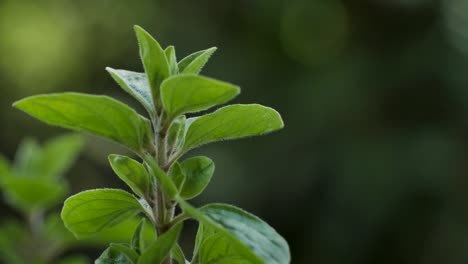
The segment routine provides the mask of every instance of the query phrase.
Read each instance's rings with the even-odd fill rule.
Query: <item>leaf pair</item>
[[[0,158],[0,182],[8,202],[14,206],[26,211],[42,208],[46,209],[54,205],[60,201],[66,193],[67,187],[62,178],[64,172],[76,158],[84,142],[81,136],[75,135],[65,135],[50,140],[41,146],[35,141],[31,139],[27,139],[22,142],[17,152],[14,163],[11,167],[6,159]]]

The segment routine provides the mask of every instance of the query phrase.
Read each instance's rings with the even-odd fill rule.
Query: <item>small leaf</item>
[[[138,254],[126,245],[124,244],[111,243],[110,245],[101,255],[95,262],[95,264],[133,264],[137,262],[138,258]]]
[[[77,238],[82,238],[96,234],[108,228],[123,222],[140,212],[144,212],[144,209],[136,198],[130,194],[122,190],[114,189],[97,189],[81,192],[68,198],[64,204],[61,215],[65,225]]]
[[[137,195],[142,198],[146,198],[149,191],[150,185],[150,179],[149,175],[144,166],[140,163],[126,156],[120,155],[112,154],[108,156],[111,166],[118,177],[126,183],[132,190]]]
[[[110,74],[114,80],[118,83],[121,88],[132,96],[143,105],[143,106],[150,115],[150,116],[154,116],[156,113],[151,90],[148,79],[147,75],[145,73],[141,73],[124,70],[118,70],[107,67],[105,68]]]
[[[40,208],[48,208],[55,205],[60,202],[63,198],[67,191],[67,186],[62,183],[59,183],[37,178],[9,176],[1,181],[5,189],[6,200],[12,205],[27,211]]]
[[[180,264],[186,264],[186,263],[190,264],[186,259],[182,249],[181,248],[177,242],[172,249],[171,251],[174,259]]]
[[[148,264],[161,263],[166,257],[177,242],[177,240],[182,229],[182,223],[179,223],[161,236],[152,243],[140,257],[137,264]]]
[[[239,87],[228,83],[205,77],[189,74],[184,74],[171,77],[165,80],[161,85],[161,97],[164,109],[167,111],[171,118],[180,114],[198,112],[226,102],[238,95],[240,91]]]
[[[196,52],[189,55],[180,61],[178,65],[179,65],[179,72],[182,73],[189,73],[198,74],[204,66],[211,56],[217,49],[216,47],[213,47],[208,49]]]
[[[52,139],[46,142],[46,143],[43,147],[41,161],[43,170],[42,173],[43,177],[55,180],[62,176],[65,171],[70,167],[77,157],[84,144],[84,140],[83,137],[77,134],[67,134]]]
[[[134,29],[136,33],[139,44],[140,50],[140,56],[142,60],[145,71],[148,77],[154,102],[158,102],[160,85],[164,79],[170,76],[170,70],[168,62],[164,51],[161,47],[159,43],[147,32],[139,26],[135,26]]]
[[[169,66],[171,75],[174,75],[178,73],[178,67],[175,49],[174,46],[168,46],[165,50],[166,59],[167,59]]]
[[[38,170],[41,164],[40,158],[42,157],[42,151],[38,143],[35,139],[29,138],[25,138],[20,144],[16,153],[14,163],[14,173],[20,176],[34,176],[31,174],[38,174],[37,170]]]
[[[133,235],[131,242],[131,248],[137,252],[139,254],[140,254],[145,250],[146,246],[145,235],[144,231],[145,233],[144,227],[145,229],[146,218],[143,218],[139,224],[138,225]]]
[[[167,143],[171,152],[167,154],[171,155],[180,151],[184,144],[186,128],[186,119],[185,115],[180,115],[172,121],[172,123],[169,128],[168,130],[167,137]]]
[[[212,232],[218,233],[226,238],[229,246],[235,248],[236,254],[253,263],[284,264],[290,263],[290,256],[289,247],[286,241],[271,227],[266,223],[257,217],[239,208],[230,205],[222,204],[211,204],[198,209],[194,208],[182,199],[177,199],[184,212],[198,220],[201,224]],[[203,238],[197,238],[198,243],[202,242]],[[221,258],[220,254],[217,258]]]
[[[46,123],[74,130],[87,132],[108,138],[127,146],[138,153],[140,153],[144,147],[150,143],[153,138],[150,122],[145,118],[141,116],[128,106],[109,97],[103,96],[88,95],[76,93],[63,93],[61,94],[39,95],[26,98],[14,103],[14,106],[20,109],[34,117]]]
[[[179,162],[176,162],[172,167],[169,173],[169,176],[172,180],[179,191],[179,195],[182,190],[186,179],[183,171],[181,166]]]
[[[283,128],[284,124],[278,112],[271,108],[256,104],[248,105],[230,105],[222,108],[212,113],[203,116],[188,119],[186,123],[190,124],[187,131],[184,149],[188,150],[201,145],[216,141],[223,140],[241,138],[251,136],[265,134]]]
[[[150,170],[150,174],[155,178],[156,178],[161,187],[165,193],[170,197],[168,198],[174,198],[177,194],[178,191],[176,187],[171,179],[159,166],[152,156],[148,154],[144,156],[145,163],[149,166]]]
[[[179,193],[180,197],[186,200],[191,199],[199,195],[206,187],[210,181],[212,176],[214,172],[215,167],[214,162],[210,159],[206,157],[202,156],[197,156],[185,160],[180,164],[184,177],[184,183],[182,188]]]

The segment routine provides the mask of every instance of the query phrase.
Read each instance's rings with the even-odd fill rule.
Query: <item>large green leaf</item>
[[[124,70],[119,70],[108,67],[106,69],[121,88],[132,96],[141,103],[150,115],[150,116],[154,116],[156,112],[150,87],[147,75],[145,73],[141,73]]]
[[[159,93],[160,85],[164,79],[170,76],[170,70],[166,55],[164,51],[161,47],[159,43],[147,32],[139,26],[134,27],[136,33],[139,44],[140,50],[140,56],[142,60],[144,67],[146,73],[148,77],[151,89],[154,102],[157,102],[159,98]]]
[[[235,254],[253,263],[284,264],[290,263],[290,256],[289,247],[286,241],[271,227],[266,223],[257,217],[239,208],[230,205],[222,204],[211,204],[198,209],[194,208],[182,199],[178,199],[179,203],[184,211],[199,221],[205,227],[214,231],[209,231],[213,234],[220,234],[222,239],[229,239],[222,243],[228,243],[230,247],[235,249]],[[198,239],[199,244],[203,239]],[[234,251],[229,251],[229,256]],[[201,245],[197,248],[201,251]],[[216,257],[221,259],[221,256]]]
[[[148,264],[161,263],[166,257],[177,242],[177,240],[182,229],[182,223],[179,223],[161,236],[152,243],[141,255],[138,261],[138,264]]]
[[[126,245],[122,244],[112,243],[101,255],[95,262],[95,264],[133,264],[137,262],[138,258],[138,254]]]
[[[110,164],[117,176],[125,182],[132,190],[137,195],[142,198],[147,198],[148,193],[150,188],[150,177],[144,166],[140,163],[126,156],[121,155],[111,154],[109,157]]]
[[[194,254],[196,261],[201,264],[216,263],[251,264],[252,262],[247,258],[242,256],[242,250],[234,243],[232,239],[224,234],[213,229],[205,227],[201,224],[200,225],[197,234],[197,242],[200,243],[196,246],[196,250]]]
[[[201,156],[197,156],[185,160],[179,164],[175,165],[171,172],[171,176],[174,182],[179,188],[179,193],[180,197],[186,200],[191,199],[199,195],[206,187],[210,181],[214,172],[215,166],[213,161],[207,157]]]
[[[9,174],[10,176],[11,171],[10,164],[9,160],[7,158],[0,154],[0,183],[3,178],[8,177]]]
[[[31,210],[41,208],[48,208],[57,204],[63,199],[67,191],[67,187],[63,183],[59,183],[39,178],[21,177],[11,176],[2,180],[2,184],[5,190],[5,197],[8,202],[14,206],[26,210]]]
[[[122,190],[114,189],[98,189],[81,192],[68,198],[64,204],[61,215],[65,225],[78,238],[84,238],[98,233],[108,228],[116,225],[127,220],[138,213],[144,212],[144,209],[138,200],[132,195]]]
[[[63,93],[61,94],[39,95],[26,98],[14,103],[14,106],[20,109],[34,117],[46,123],[79,131],[84,131],[111,139],[124,145],[139,153],[152,139],[152,132],[150,122],[126,105],[109,97],[103,96],[88,95],[76,93]]]
[[[219,104],[225,103],[239,94],[240,90],[237,86],[224,82],[205,77],[189,74],[183,74],[171,77],[165,80],[161,85],[161,97],[164,108],[168,113],[170,117],[173,117],[183,113],[189,113],[202,111]]]
[[[180,74],[181,73],[189,73],[198,74],[209,59],[211,56],[217,49],[216,47],[213,47],[208,49],[196,52],[189,55],[180,61],[178,65]]]
[[[188,119],[186,123],[190,124],[187,130],[184,148],[186,150],[208,143],[216,141],[239,138],[264,134],[280,129],[284,126],[283,122],[279,113],[271,108],[256,104],[248,105],[230,105],[222,108],[212,113],[203,116]]]

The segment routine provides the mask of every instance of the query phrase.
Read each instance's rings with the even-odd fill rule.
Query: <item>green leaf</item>
[[[142,60],[145,71],[148,77],[154,102],[158,102],[160,85],[164,79],[170,76],[170,70],[168,62],[164,51],[161,47],[159,43],[147,32],[139,26],[135,26],[134,29],[136,33],[139,44],[140,50],[140,56]]]
[[[29,138],[25,138],[20,144],[18,148],[15,156],[14,165],[14,174],[22,176],[34,176],[31,174],[38,174],[37,170],[38,170],[41,164],[40,158],[42,157],[42,151],[38,143],[35,139]]]
[[[14,106],[20,109],[34,117],[46,123],[78,131],[84,131],[104,137],[108,138],[127,146],[139,154],[145,146],[151,143],[153,137],[150,122],[126,105],[109,97],[103,96],[88,95],[76,93],[63,93],[61,94],[39,95],[26,98],[14,103]]]
[[[178,199],[180,205],[185,212],[199,221],[203,226],[216,232],[228,239],[229,245],[233,247],[238,255],[253,263],[284,264],[290,263],[290,256],[289,247],[286,241],[271,227],[266,223],[257,217],[239,208],[230,205],[220,204],[213,204],[205,206],[199,209],[194,208],[182,199]],[[200,251],[202,246],[199,246]],[[198,241],[203,240],[199,238]]]
[[[233,139],[264,134],[283,128],[284,124],[279,113],[271,108],[256,104],[244,105],[237,104],[224,107],[212,113],[203,116],[188,119],[186,123],[190,124],[187,131],[184,148],[186,151],[195,147],[215,141]]]
[[[217,49],[216,47],[213,47],[208,49],[196,52],[189,55],[180,61],[178,65],[179,65],[179,72],[182,73],[189,73],[198,74],[204,66],[211,56]]]
[[[144,212],[144,208],[134,196],[122,190],[114,189],[98,189],[81,192],[68,198],[64,204],[61,215],[65,225],[77,238],[84,238],[98,233],[108,228],[123,222],[140,212]]]
[[[137,264],[148,264],[161,263],[166,257],[177,242],[177,240],[182,229],[182,223],[179,223],[161,236],[152,243],[145,251],[140,257]]]
[[[131,244],[131,248],[137,252],[139,254],[140,254],[144,251],[146,247],[145,234],[145,230],[146,218],[143,218],[139,224],[138,225],[132,237]]]
[[[166,59],[167,59],[170,70],[170,74],[173,75],[177,74],[178,72],[178,67],[175,49],[174,46],[168,46],[165,50]]]
[[[169,176],[172,180],[177,188],[179,194],[181,192],[186,179],[185,180],[185,176],[181,166],[179,162],[174,163],[174,164],[169,172]]]
[[[174,198],[177,194],[178,191],[176,187],[170,177],[162,170],[154,159],[151,155],[148,154],[144,156],[145,163],[149,166],[150,170],[150,174],[155,178],[156,178],[158,182],[163,190],[169,197],[170,198]]]
[[[213,161],[207,157],[201,156],[197,156],[184,160],[180,165],[182,172],[184,176],[184,182],[181,189],[179,193],[180,197],[186,200],[191,199],[199,195],[206,187],[210,181],[214,172],[215,166]]]
[[[223,234],[212,229],[207,228],[202,225],[201,224],[197,233],[197,242],[201,241],[194,254],[196,261],[201,264],[208,263],[225,263],[248,264],[253,263],[247,258],[242,256],[242,249],[239,250],[235,243],[227,236]]]
[[[124,181],[132,190],[136,194],[140,197],[144,198],[148,197],[148,193],[150,189],[150,177],[147,171],[144,166],[140,163],[126,156],[121,155],[111,154],[109,157],[110,164],[114,171],[120,179]]]
[[[56,180],[63,175],[65,171],[69,168],[76,159],[78,155],[84,144],[84,140],[82,136],[77,134],[68,134],[53,138],[47,142],[43,147],[41,161],[43,169],[42,174],[44,178]]]
[[[11,176],[3,179],[2,183],[5,189],[5,199],[12,205],[27,211],[40,208],[48,208],[55,205],[61,201],[67,192],[67,187],[63,183],[59,183],[37,178],[20,177]]]
[[[138,254],[126,245],[122,244],[112,243],[101,255],[95,262],[95,264],[133,264],[137,262],[138,258]]]
[[[186,259],[182,249],[181,248],[177,242],[172,249],[171,251],[174,259],[180,264],[190,264]]]
[[[167,137],[167,143],[171,151],[170,155],[172,155],[179,152],[183,146],[185,140],[186,124],[186,119],[185,115],[181,115],[174,119],[168,130]]]
[[[151,90],[148,79],[147,75],[145,73],[141,73],[124,70],[119,70],[106,67],[106,69],[110,74],[114,80],[118,83],[121,88],[132,96],[138,101],[139,101],[150,115],[150,116],[154,116],[156,113]]]
[[[180,114],[198,112],[226,102],[238,95],[240,91],[239,87],[228,83],[205,77],[189,74],[184,74],[171,77],[165,80],[161,85],[161,97],[164,109],[167,111],[171,118]]]

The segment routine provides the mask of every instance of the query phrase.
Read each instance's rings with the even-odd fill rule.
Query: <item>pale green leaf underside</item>
[[[213,47],[208,49],[196,52],[189,55],[180,61],[178,65],[180,74],[181,73],[187,73],[198,74],[207,62],[211,56],[217,49],[216,47]]]
[[[195,209],[182,199],[179,199],[180,204],[184,211],[196,219],[204,226],[213,229],[229,238],[235,247],[238,253],[244,258],[254,263],[277,264],[286,264],[290,263],[290,258],[289,247],[287,243],[275,230],[262,220],[255,216],[239,208],[230,205],[222,204],[213,204],[205,206],[199,209]]]
[[[121,88],[132,96],[143,105],[143,106],[152,117],[156,112],[151,91],[151,90],[147,76],[145,73],[141,73],[124,70],[119,70],[108,67],[105,69],[110,73],[114,80],[118,83]]]
[[[138,261],[138,264],[150,264],[161,263],[171,250],[177,242],[177,240],[182,229],[182,223],[179,223],[161,236],[152,243],[141,255]]]
[[[238,104],[224,107],[212,113],[199,117],[189,118],[186,124],[190,124],[187,131],[184,148],[185,151],[201,145],[216,141],[240,138],[264,134],[280,129],[284,126],[283,122],[279,113],[271,108],[256,104],[242,105]]]
[[[161,97],[164,108],[171,117],[184,113],[189,113],[198,112],[226,102],[230,100],[239,94],[240,90],[237,86],[224,82],[205,77],[189,74],[183,74],[174,76],[167,79],[161,84]]]
[[[126,156],[120,155],[112,154],[108,156],[110,164],[117,176],[127,184],[132,190],[136,194],[141,198],[145,198],[149,190],[150,179],[148,173],[142,164]]]
[[[116,189],[98,189],[81,192],[68,198],[64,204],[61,215],[65,225],[77,238],[84,238],[98,233],[106,229],[129,219],[136,214],[144,211],[138,200],[132,195],[122,190]]]
[[[152,139],[152,135],[150,122],[126,105],[111,98],[106,96],[100,96],[75,93],[63,93],[59,94],[40,95],[29,97],[16,102],[14,106],[36,118],[48,124],[79,131],[84,131],[110,139],[122,144],[139,153],[148,142]]]
[[[134,27],[136,33],[139,44],[140,50],[140,56],[142,60],[145,71],[148,77],[152,93],[153,99],[156,102],[159,97],[159,90],[161,82],[165,79],[170,76],[170,70],[166,55],[164,51],[161,47],[159,43],[147,32],[139,26]]]

